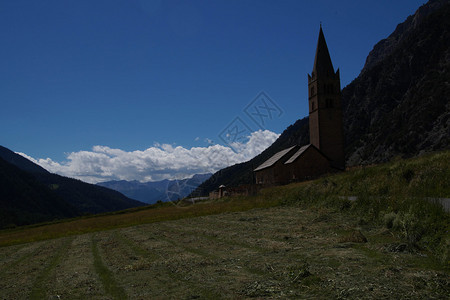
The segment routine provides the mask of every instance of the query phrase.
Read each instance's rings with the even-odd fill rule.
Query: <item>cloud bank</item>
[[[168,144],[157,144],[143,151],[138,150],[129,152],[119,149],[115,149],[105,146],[94,146],[91,151],[85,151],[73,152],[67,155],[67,160],[63,162],[56,162],[49,158],[43,159],[35,159],[23,153],[18,153],[53,173],[82,180],[91,183],[113,180],[137,180],[142,182],[169,179],[181,179],[189,177],[195,174],[213,173],[225,167],[252,159],[272,144],[280,135],[265,129],[251,133],[245,143],[235,143],[231,145],[235,151],[229,147],[217,144],[206,147],[194,147],[189,149],[179,146],[175,147]]]

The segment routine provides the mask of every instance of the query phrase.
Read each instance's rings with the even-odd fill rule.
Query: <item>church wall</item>
[[[293,163],[287,164],[288,172],[290,176],[290,181],[296,181],[305,180],[317,177],[331,171],[330,161],[315,149],[313,147],[309,147],[299,158],[297,158]]]
[[[269,185],[276,184],[283,184],[289,181],[289,175],[288,168],[284,165],[284,161],[280,161],[276,163],[272,166],[262,170],[255,172],[255,178],[257,184]]]

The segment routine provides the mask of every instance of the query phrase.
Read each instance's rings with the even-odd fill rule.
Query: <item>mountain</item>
[[[122,180],[118,181],[109,181],[105,182],[97,183],[97,185],[101,186],[118,191],[130,198],[146,203],[152,204],[157,202],[158,200],[162,199],[162,194],[161,189],[159,189],[138,181],[131,181]]]
[[[344,123],[347,159],[347,165],[370,164],[384,162],[396,156],[407,157],[415,156],[421,153],[449,148],[450,123],[450,1],[431,1],[420,8],[394,31],[388,39],[377,44],[369,55],[363,72],[353,82],[343,89]]]
[[[3,163],[2,166],[2,211],[13,211],[20,215],[24,215],[28,224],[50,219],[73,216],[84,214],[93,214],[121,210],[144,205],[144,203],[130,199],[116,191],[70,178],[50,173],[44,169],[25,158],[4,147],[0,147],[0,157]],[[42,215],[42,218],[32,216],[28,216],[28,211],[33,211],[34,207],[40,207],[36,211],[36,215]],[[18,217],[16,222],[10,224],[23,225],[22,217]]]
[[[433,0],[422,6],[414,13],[416,14],[410,16],[403,22],[397,25],[397,26],[393,33],[387,38],[382,40],[376,44],[370,52],[366,60],[365,64],[361,73],[363,73],[393,53],[402,42],[422,23],[425,18],[435,11],[443,7],[449,0]]]
[[[37,180],[34,176],[14,165],[0,158],[0,228],[24,225],[29,224],[57,219],[73,217],[79,215],[78,210],[52,191],[46,186]]]
[[[213,174],[197,174],[190,178],[179,180],[166,180],[151,182],[128,181],[124,180],[118,181],[111,181],[98,183],[98,185],[118,191],[130,198],[150,204],[156,203],[158,201],[171,201],[186,197],[193,191],[203,182],[209,178]]]
[[[0,146],[0,157],[4,159],[7,162],[16,166],[22,170],[27,172],[36,173],[48,174],[49,172],[43,168],[34,163],[22,156],[17,154],[6,147]]]
[[[420,7],[415,14],[399,25],[388,38],[376,44],[366,59],[366,63],[360,75],[342,90],[342,95],[346,161],[347,166],[385,162],[397,156],[410,157],[423,153],[449,148],[450,126],[450,82],[450,46],[450,0],[434,0]],[[301,146],[309,143],[309,121],[307,116],[288,127],[270,147],[250,161],[225,168],[215,173],[211,178],[200,185],[195,194],[206,195],[220,185],[234,186],[253,182],[253,169],[277,152],[296,144]]]
[[[66,177],[50,173],[48,174],[34,174],[39,181],[48,186],[57,194],[74,206],[83,214],[94,214],[121,210],[145,205],[144,203],[131,199],[116,191],[103,187],[83,182],[79,180]]]

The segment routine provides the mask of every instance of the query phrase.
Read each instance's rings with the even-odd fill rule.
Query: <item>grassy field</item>
[[[180,299],[301,298],[371,298],[418,299],[445,298],[450,292],[450,283],[448,270],[436,260],[414,249],[402,248],[404,243],[383,227],[360,228],[354,219],[329,209],[307,209],[293,206],[269,208],[168,221],[110,230],[0,248],[1,267],[0,297],[6,299],[66,299],[77,298],[100,299]]]
[[[75,298],[104,299],[203,299],[282,298],[361,299],[365,298],[444,299],[450,294],[449,233],[450,217],[441,207],[424,198],[450,198],[450,151],[409,160],[399,160],[383,165],[356,169],[313,181],[266,189],[258,196],[208,201],[188,206],[168,204],[111,214],[31,227],[0,231],[0,295],[1,299],[71,299]]]
[[[252,197],[243,199],[239,198],[233,199],[225,199],[221,201],[207,201],[201,202],[195,205],[191,205],[180,203],[166,203],[140,208],[96,216],[91,216],[46,224],[40,224],[18,228],[0,231],[0,247],[4,246],[37,241],[73,235],[124,227],[134,226],[141,224],[195,217],[220,213],[238,211],[243,211],[255,208],[269,207],[279,205],[280,201],[266,201],[266,199],[259,197]]]

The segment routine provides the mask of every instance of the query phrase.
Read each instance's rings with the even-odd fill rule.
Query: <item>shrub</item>
[[[383,218],[383,222],[385,227],[389,229],[390,229],[394,226],[393,225],[395,218],[396,220],[397,214],[393,212],[388,212],[390,213],[385,214]]]
[[[415,245],[418,243],[421,238],[424,230],[421,223],[411,208],[410,211],[406,213],[402,212],[396,216],[393,222],[393,228],[399,230],[410,245]]]

